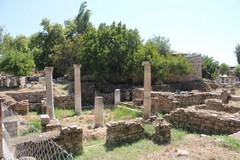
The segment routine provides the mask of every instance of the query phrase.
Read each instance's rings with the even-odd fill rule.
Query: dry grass
[[[142,157],[141,160],[239,160],[240,155],[240,151],[233,150],[232,148],[223,147],[221,144],[223,140],[210,137],[206,136],[200,137],[202,136],[192,134],[188,134],[183,140],[181,143],[177,144],[172,144],[167,146],[162,150],[161,151],[149,154]],[[184,155],[179,155],[179,150],[183,150],[188,152],[188,154]]]

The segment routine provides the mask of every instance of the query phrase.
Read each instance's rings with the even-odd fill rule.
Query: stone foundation
[[[131,121],[126,121],[112,122],[107,124],[107,134],[106,143],[115,143],[133,141],[138,140],[144,137],[144,129],[142,125],[140,120],[138,118],[137,120]]]
[[[51,131],[60,130],[61,126],[61,125],[57,119],[50,119],[49,115],[45,114],[46,115],[41,115],[41,120],[42,132],[47,132]]]
[[[68,109],[74,109],[74,96],[69,95],[67,96],[54,96],[54,104],[55,108]]]
[[[83,129],[74,125],[73,126],[67,127],[61,127],[60,134],[60,136],[53,140],[58,144],[63,148],[66,149],[68,153],[72,153],[74,155],[81,153],[83,149],[82,140],[83,142]]]
[[[178,108],[170,113],[170,114],[165,115],[164,118],[165,118],[176,127],[181,127],[189,130],[192,131],[202,132],[208,134],[230,134],[235,133],[240,130],[240,114],[238,113],[231,114],[229,113],[210,110],[198,109],[197,107],[202,108],[200,107],[204,107],[204,105],[200,106],[193,106],[186,108]]]
[[[44,98],[46,98],[46,91],[32,91],[28,92],[21,92],[5,93],[15,99],[17,101],[29,100],[29,103],[41,103],[41,100]]]
[[[29,112],[29,104],[28,100],[24,100],[24,101],[15,102],[10,105],[9,108],[10,109],[18,114],[23,115],[27,115]]]
[[[155,133],[153,134],[153,138],[154,142],[158,143],[159,144],[163,144],[170,143],[171,139],[171,124],[164,120],[163,120],[156,126],[155,127]]]
[[[196,106],[199,109],[203,109],[212,110],[225,112],[230,113],[234,113],[232,114],[239,112],[240,114],[240,107],[237,107],[222,103],[222,101],[218,99],[207,99],[209,100],[205,100],[205,104],[207,105]]]
[[[58,131],[46,132],[36,135],[32,135],[25,137],[14,138],[10,139],[11,148],[14,147],[22,149],[20,154],[23,156],[32,156],[34,157],[34,155],[39,154],[39,151],[48,149],[50,143],[52,148],[56,145],[51,144],[53,143],[48,140],[52,140],[59,145],[65,150],[69,153],[71,153],[75,155],[81,153],[83,150],[82,139],[83,141],[83,129],[75,126],[71,126],[69,127],[63,127]],[[58,157],[53,157],[58,155],[52,155],[54,160],[60,158]],[[18,158],[18,152],[15,153],[17,157]],[[54,154],[54,152],[50,151],[50,153]],[[31,155],[28,155],[27,153],[31,153]],[[16,151],[20,151],[18,150],[16,149]],[[25,155],[23,154],[25,153],[27,154]]]
[[[168,113],[177,108],[185,108],[189,106],[204,104],[206,99],[219,99],[223,101],[221,102],[227,103],[230,97],[229,93],[225,90],[217,92],[200,92],[196,91],[188,92],[180,92],[179,94],[175,93],[167,92],[151,92],[152,106],[151,105],[152,113],[152,114],[156,114],[159,112],[166,112]],[[133,105],[136,106],[141,106],[143,102],[143,88],[133,89]]]

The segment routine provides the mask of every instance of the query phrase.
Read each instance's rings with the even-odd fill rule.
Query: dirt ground
[[[192,134],[188,134],[180,144],[170,145],[164,147],[164,149],[159,152],[156,152],[145,156],[140,159],[143,160],[240,160],[240,151],[236,151],[230,148],[225,147],[221,146],[221,144],[223,140],[222,139],[214,138],[206,136],[201,136]]]

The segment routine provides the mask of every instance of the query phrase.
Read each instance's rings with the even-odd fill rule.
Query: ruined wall
[[[208,134],[230,134],[235,133],[240,130],[240,114],[238,113],[232,114],[223,112],[219,112],[211,110],[196,109],[196,108],[197,107],[193,106],[192,107],[184,108],[179,108],[164,116],[164,118],[165,118],[176,127],[181,127],[191,131],[195,131],[200,132],[198,131]]]
[[[229,93],[225,90],[217,92],[200,92],[196,91],[188,92],[180,92],[179,94],[168,92],[156,92],[152,91],[151,93],[152,105],[152,113],[155,114],[159,112],[166,112],[168,113],[173,110],[180,107],[185,108],[189,106],[195,105],[204,104],[206,99],[221,99],[223,102],[227,103],[230,97]],[[138,88],[133,90],[133,102],[134,106],[139,106],[143,105],[143,92],[144,92],[142,88]]]
[[[10,109],[17,113],[18,114],[23,115],[27,115],[29,112],[29,104],[28,100],[22,100],[24,101],[15,102],[10,105],[9,108]]]
[[[44,98],[46,98],[46,91],[31,91],[27,92],[15,92],[5,93],[15,99],[17,101],[29,100],[29,103],[41,103],[41,100]]]
[[[68,107],[68,109],[71,108],[73,109],[74,107],[74,96],[69,95],[65,96],[65,95],[63,96],[54,96],[54,107],[57,108],[67,109]]]
[[[194,55],[185,57],[187,58],[187,59],[190,63],[192,68],[192,72],[190,74],[186,75],[178,76],[180,75],[171,74],[168,76],[166,82],[176,82],[193,81],[202,80],[202,67],[201,60],[201,56],[200,54],[198,55]]]
[[[166,121],[165,120],[161,120],[159,124],[155,126],[155,133],[153,135],[153,139],[156,143],[161,144],[163,144],[170,143],[171,139],[171,127],[172,125]]]
[[[140,139],[144,137],[144,129],[142,125],[140,120],[136,120],[134,121],[126,121],[112,122],[107,124],[107,132],[106,143],[111,143],[126,142]]]
[[[60,136],[53,140],[63,148],[67,150],[68,153],[72,153],[74,155],[81,153],[83,149],[82,140],[83,142],[83,129],[74,125],[70,127],[62,127],[60,131]]]
[[[82,142],[83,132],[82,128],[74,126],[69,126],[71,127],[62,127],[60,131],[45,132],[37,135],[30,135],[26,137],[22,137],[21,139],[16,139],[18,140],[11,139],[11,143],[12,147],[16,147],[16,152],[15,154],[17,158],[25,156],[31,156],[36,158],[37,159],[47,159],[51,156],[51,159],[59,159],[59,158],[64,156],[65,152],[61,152],[61,156],[59,154],[61,150],[59,147],[60,145],[62,149],[67,150],[68,153],[71,153],[75,155],[80,153],[83,151],[83,147]],[[40,150],[42,153],[46,153],[49,155],[38,154]]]
[[[222,100],[216,99],[207,99],[206,101],[205,99],[205,104],[207,105],[196,106],[196,108],[200,109],[204,109],[211,110],[220,111],[234,114],[235,113],[239,112],[240,114],[240,107],[237,107],[222,103]]]

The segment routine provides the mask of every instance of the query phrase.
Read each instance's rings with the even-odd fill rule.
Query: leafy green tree
[[[235,51],[234,52],[237,58],[237,61],[239,65],[240,63],[240,44],[239,44],[235,47]]]
[[[83,37],[81,34],[77,34],[76,36],[71,39],[69,38],[65,40],[62,44],[56,45],[54,47],[55,56],[53,58],[53,63],[57,73],[61,76],[67,74],[68,74],[70,78],[73,73],[73,64],[77,64],[80,63],[80,55],[82,52],[83,41]]]
[[[16,49],[14,41],[14,38],[9,34],[4,34],[3,37],[2,43],[3,49],[3,53],[5,53],[7,51],[11,50],[15,50]]]
[[[76,29],[77,33],[83,34],[91,24],[89,20],[90,20],[91,12],[89,9],[86,9],[87,5],[87,3],[85,0],[80,6],[80,8],[78,14],[75,19],[74,21],[76,25]]]
[[[2,26],[0,26],[0,56],[2,56],[4,51],[3,41],[4,31],[4,27]]]
[[[35,66],[33,58],[34,57],[30,54],[28,54],[20,52],[12,51],[8,51],[10,52],[6,52],[2,58],[1,56],[0,63],[0,67],[1,71],[5,72],[6,73],[11,74],[18,77],[18,86],[20,83],[19,78],[20,76],[24,76],[30,74],[30,73]]]
[[[54,46],[57,45],[62,44],[65,40],[64,31],[62,25],[57,23],[51,24],[49,19],[43,19],[41,23],[42,28],[43,26],[43,31],[33,34],[30,39],[31,44],[29,45],[31,46],[30,48],[33,53],[35,63],[38,70],[42,70],[47,66],[54,66],[54,59],[57,54],[54,49]],[[54,72],[55,74],[57,70],[55,68]]]
[[[214,80],[216,78],[217,74],[217,72],[218,62],[216,61],[211,57],[205,55],[203,56],[202,57],[202,77],[208,79]]]
[[[18,35],[14,40],[14,42],[15,50],[25,53],[29,53],[30,51],[29,45],[30,41],[29,41],[28,37],[27,37],[23,35]]]
[[[235,76],[238,76],[239,78],[240,74],[240,65],[237,65],[234,69],[233,71]]]
[[[161,36],[154,36],[145,43],[149,44],[148,43],[154,44],[153,45],[157,50],[159,54],[164,55],[165,55],[170,52],[170,46],[169,39]]]
[[[219,67],[220,69],[220,74],[223,75],[230,71],[230,69],[228,65],[224,63],[222,63],[222,65],[221,63]]]

